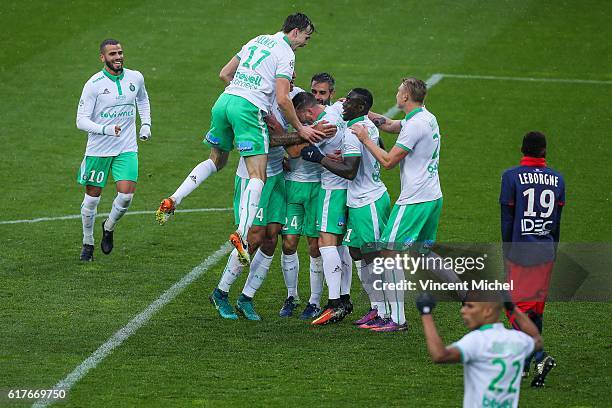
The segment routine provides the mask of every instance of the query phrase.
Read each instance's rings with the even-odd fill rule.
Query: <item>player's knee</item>
[[[284,235],[282,239],[282,248],[283,254],[288,255],[292,255],[296,252],[298,243],[299,242],[296,235]]]
[[[224,168],[227,163],[229,156],[229,152],[225,152],[221,150],[214,148],[212,148],[209,158],[214,164],[216,168],[216,171],[220,171],[223,167]]]
[[[123,193],[119,192],[116,199],[117,201],[118,206],[119,206],[123,208],[128,208],[130,205],[132,201],[134,194],[132,193]]]
[[[349,249],[349,253],[352,259],[355,260],[360,260],[362,259],[362,255],[360,249],[358,248],[352,247],[348,247]]]
[[[319,249],[318,240],[316,239],[309,239],[309,256],[315,258],[317,258],[321,256]]]

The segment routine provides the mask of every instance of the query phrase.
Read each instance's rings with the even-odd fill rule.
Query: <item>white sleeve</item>
[[[289,53],[282,53],[279,58],[275,74],[275,78],[281,77],[291,81],[293,75],[294,69],[295,56],[293,52]]]
[[[151,122],[150,105],[147,91],[145,86],[144,77],[140,74],[141,81],[141,85],[138,92],[136,96],[136,102],[138,110],[139,115],[141,120],[141,126],[145,124],[151,126]]]
[[[105,134],[105,125],[95,123],[91,119],[95,106],[97,97],[95,94],[95,90],[89,81],[84,86],[77,110],[76,125],[79,130],[85,131],[90,133]]]
[[[403,121],[399,136],[395,144],[397,146],[405,150],[409,151],[413,151],[420,138],[422,133],[419,127],[416,122],[412,121],[407,122]]]
[[[361,143],[354,133],[350,129],[346,129],[342,146],[342,156],[361,156]]]
[[[468,363],[476,359],[481,348],[480,346],[479,331],[474,331],[469,333],[462,338],[458,341],[452,344],[450,347],[453,347],[459,350],[461,354],[461,361],[463,364]]]

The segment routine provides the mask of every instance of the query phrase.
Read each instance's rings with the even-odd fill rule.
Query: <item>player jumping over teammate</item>
[[[181,201],[210,176],[223,168],[235,143],[240,154],[244,158],[250,181],[245,190],[240,207],[240,223],[237,230],[230,235],[230,241],[237,250],[241,264],[248,265],[250,258],[245,240],[256,213],[265,181],[269,139],[268,131],[263,119],[264,115],[269,112],[275,96],[285,117],[303,139],[312,142],[319,141],[324,134],[301,124],[297,117],[289,96],[290,84],[294,70],[295,57],[294,51],[306,45],[315,29],[313,24],[307,16],[300,12],[287,17],[280,32],[272,35],[260,35],[248,42],[221,70],[220,79],[229,84],[217,100],[211,111],[211,127],[204,141],[211,147],[210,158],[196,166],[173,195],[163,200],[156,214],[158,221],[163,224]]]
[[[88,132],[88,140],[84,158],[78,173],[77,182],[85,186],[85,194],[81,209],[83,236],[83,244],[80,256],[80,261],[93,261],[94,243],[93,232],[95,217],[102,190],[111,172],[116,183],[117,195],[112,204],[112,208],[108,217],[102,224],[103,233],[101,247],[103,253],[108,254],[113,250],[113,234],[116,224],[129,208],[135,191],[138,177],[138,147],[136,139],[136,109],[141,119],[140,140],[148,140],[151,136],[151,121],[149,100],[143,76],[140,72],[124,68],[124,56],[122,46],[116,39],[106,39],[100,45],[100,61],[104,64],[104,68],[89,79],[83,89],[78,108],[76,122],[78,129]]]

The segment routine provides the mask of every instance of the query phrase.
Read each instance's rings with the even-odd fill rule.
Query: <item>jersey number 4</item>
[[[264,59],[271,55],[271,52],[264,50],[259,50],[260,55],[261,54],[260,58],[256,60],[256,62],[251,65],[250,64],[250,63],[254,56],[256,51],[258,50],[258,46],[252,46],[247,49],[250,51],[248,58],[242,64],[243,67],[250,68],[254,70],[255,69],[259,66]]]

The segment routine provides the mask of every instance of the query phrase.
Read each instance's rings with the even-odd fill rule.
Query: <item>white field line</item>
[[[52,388],[58,390],[65,390],[67,395],[74,384],[84,377],[89,371],[93,369],[134,333],[148,322],[153,315],[174,299],[187,287],[218,262],[223,257],[229,253],[232,248],[228,241],[215,252],[208,257],[200,264],[194,268],[186,275],[163,293],[140,313],[133,318],[130,322],[120,329],[69,374]],[[57,401],[53,399],[39,399],[31,406],[38,408],[46,407]]]
[[[428,89],[429,89],[434,86],[439,82],[442,80],[445,75],[446,74],[441,74],[437,73],[439,74],[434,74],[425,81],[427,85]],[[394,104],[394,106],[387,110],[383,115],[384,116],[391,119],[397,115],[401,110],[396,106]]]
[[[76,215],[72,215],[53,217],[46,217],[30,219],[0,221],[0,225],[9,224],[30,223],[34,223],[48,221],[66,220],[75,219],[80,219],[82,215],[78,214]],[[185,209],[174,211],[177,213],[208,212],[220,212],[233,210],[233,207],[226,207],[224,208],[207,208]],[[154,214],[156,211],[129,211],[123,216],[132,215]],[[95,218],[107,217],[110,213],[98,213]]]
[[[591,84],[612,85],[612,81],[608,80],[595,80],[577,79],[537,77],[520,77],[502,76],[480,75],[438,73],[433,75],[425,81],[429,89],[445,78],[467,79],[484,80],[515,81],[532,82],[542,82],[580,84]],[[397,106],[393,106],[382,115],[391,119],[401,111]]]
[[[597,84],[612,85],[612,81],[602,80],[571,79],[557,78],[548,78],[526,77],[495,76],[483,75],[450,74],[439,74],[444,77],[449,78],[467,79],[484,80],[503,80],[514,81],[537,82],[571,83],[580,84]]]

